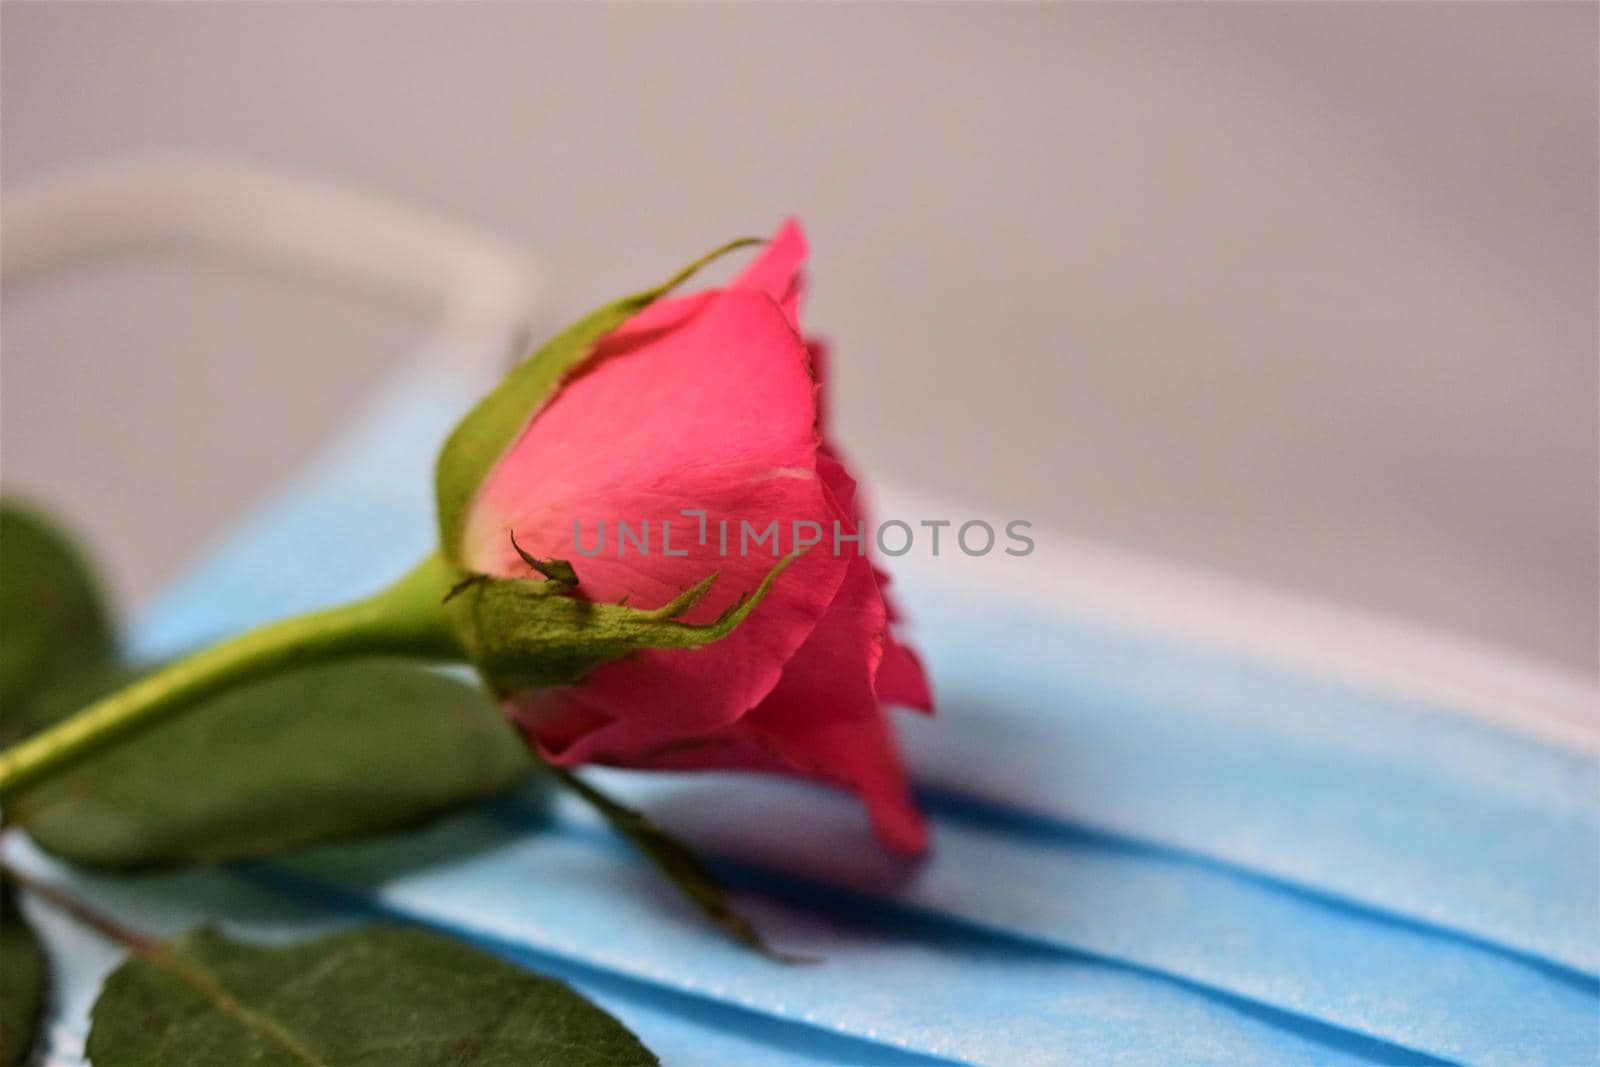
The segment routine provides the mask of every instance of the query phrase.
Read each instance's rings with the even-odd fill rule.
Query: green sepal
[[[659,609],[643,610],[616,603],[593,602],[574,595],[565,581],[504,579],[478,575],[466,576],[451,592],[444,605],[469,655],[492,691],[501,698],[538,687],[576,684],[594,668],[645,648],[698,648],[727,636],[749,616],[779,576],[799,555],[794,553],[778,562],[750,595],[740,597],[714,621],[706,624],[688,624],[680,618],[704,598],[719,576],[715,571]]]
[[[513,531],[510,536],[512,547],[527,566],[547,580],[569,589],[574,589],[580,583],[575,569],[569,561],[558,559],[540,559],[525,551],[517,542]]]
[[[460,564],[460,536],[467,509],[494,463],[507,450],[540,407],[552,396],[564,377],[583,362],[600,339],[718,257],[761,242],[756,238],[743,238],[727,244],[692,262],[661,285],[627,296],[588,313],[554,337],[514,369],[464,417],[448,438],[437,461],[435,483],[441,549],[445,557]]]
[[[600,814],[616,832],[633,844],[645,858],[673,883],[709,920],[739,942],[776,961],[786,963],[808,963],[817,961],[812,957],[781,952],[770,947],[753,925],[735,910],[722,883],[708,865],[686,844],[642,813],[622,804],[564,768],[549,766],[550,773]]]

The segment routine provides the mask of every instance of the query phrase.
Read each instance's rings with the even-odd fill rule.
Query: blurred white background
[[[1027,517],[1061,530],[1459,632],[1592,676],[1600,656],[1600,323],[1597,319],[1599,5],[1576,3],[930,6],[693,6],[53,4],[12,2],[0,9],[0,171],[7,183],[130,153],[217,151],[345,179],[467,222],[535,255],[552,274],[548,323],[658,277],[710,244],[802,215],[816,248],[810,321],[835,341],[843,440],[871,475],[997,518]],[[108,559],[125,598],[148,592],[314,450],[417,334],[418,310],[182,258],[144,259],[4,293],[0,433],[4,484],[58,506]]]

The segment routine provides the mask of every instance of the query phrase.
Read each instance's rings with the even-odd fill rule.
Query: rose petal
[[[762,254],[731,284],[730,289],[763,292],[782,307],[792,327],[799,333],[800,304],[804,296],[805,284],[802,270],[809,253],[808,243],[798,221],[790,217],[764,247]]]
[[[589,369],[569,383],[534,420],[491,473],[469,513],[463,549],[472,568],[498,576],[529,576],[509,540],[513,530],[521,547],[536,556],[570,559],[578,571],[581,593],[593,599],[656,608],[715,570],[722,576],[688,621],[707,622],[756,585],[776,561],[769,543],[740,555],[741,521],[760,531],[777,521],[784,553],[790,549],[793,520],[810,520],[829,532],[836,512],[816,471],[815,396],[805,351],[781,311],[764,293],[730,290],[687,310],[674,309],[646,335],[637,329],[603,343]],[[844,577],[847,561],[813,550],[788,570],[747,620],[729,638],[695,651],[646,651],[594,670],[583,685],[585,703],[610,717],[608,751],[704,732],[735,720],[773,689],[785,664],[826,611]],[[630,542],[618,558],[618,519],[638,535],[648,521],[650,553],[644,556]],[[605,523],[605,550],[589,558],[574,545],[574,520],[580,523],[582,549],[594,550],[597,523]],[[699,520],[679,514],[686,507],[708,511],[707,544],[698,544]],[[565,758],[580,762],[588,750],[587,736],[572,739]],[[729,522],[730,551],[720,554],[720,520]],[[670,523],[672,556],[663,554],[662,522]]]
[[[876,691],[880,701],[932,714],[934,708],[931,688],[919,658],[912,649],[896,640],[891,632],[886,638],[883,656],[876,676]]]
[[[933,696],[924,670],[916,654],[895,637],[895,623],[901,617],[887,591],[890,578],[886,572],[874,566],[871,572],[883,604],[887,623],[882,660],[876,678],[877,692],[880,700],[929,713],[933,712]],[[848,473],[844,464],[825,443],[818,457],[818,470],[833,499],[845,516],[843,523],[846,532],[864,531],[861,550],[870,555],[873,532],[873,526],[863,518],[862,496],[858,484]]]
[[[861,796],[879,839],[896,850],[914,855],[926,849],[927,831],[911,797],[887,713],[877,699],[873,678],[878,672],[884,621],[882,602],[865,560],[855,561],[835,603],[790,662],[772,693],[740,721],[710,734],[613,752],[599,743],[587,747],[586,761],[662,770],[714,769],[788,773],[845,787]],[[594,712],[581,704],[588,695],[580,689],[546,694],[539,699],[561,701],[564,716],[579,718]]]
[[[866,559],[855,559],[833,606],[786,668],[778,686],[737,728],[776,755],[802,774],[853,789],[864,801],[878,836],[890,847],[906,853],[919,853],[926,847],[926,830],[911,796],[886,711],[879,703],[876,687],[886,622],[882,600]]]

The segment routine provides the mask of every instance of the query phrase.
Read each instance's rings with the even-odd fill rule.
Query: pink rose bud
[[[931,711],[929,686],[915,654],[892,634],[896,619],[870,557],[872,531],[863,521],[856,482],[821,427],[822,350],[804,339],[799,322],[806,243],[799,225],[789,222],[738,280],[724,288],[662,301],[657,289],[595,312],[547,345],[468,416],[441,455],[439,485],[443,548],[464,578],[452,607],[469,652],[541,756],[556,765],[601,764],[633,768],[766,770],[819,779],[857,792],[885,844],[911,854],[925,848],[926,829],[911,798],[886,707],[890,702]]]

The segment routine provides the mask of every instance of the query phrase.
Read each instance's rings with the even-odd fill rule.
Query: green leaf
[[[441,452],[436,469],[436,491],[441,547],[446,558],[460,564],[459,544],[462,524],[468,507],[490,469],[565,378],[583,362],[597,343],[607,334],[717,258],[729,252],[761,242],[748,238],[731,242],[691,263],[663,284],[626,297],[596,309],[562,331],[512,371],[466,415],[450,435]]]
[[[602,815],[615,831],[627,838],[655,866],[661,871],[714,923],[740,942],[780,962],[812,962],[809,958],[779,952],[770,948],[752,925],[734,911],[724,888],[713,872],[688,846],[637,810],[627,807],[565,769],[552,767],[551,771],[561,783],[572,790]]]
[[[22,1063],[35,1042],[46,983],[46,960],[30,925],[17,906],[14,885],[9,879],[0,877],[0,1067]]]
[[[74,861],[106,867],[145,867],[253,856],[403,829],[509,784],[535,766],[519,737],[484,691],[449,677],[402,663],[372,660],[321,666],[258,682],[226,694],[194,714],[165,724],[16,799],[5,813],[47,850]],[[81,692],[78,703],[98,694]]]
[[[36,697],[53,683],[108,663],[115,656],[115,640],[102,593],[78,549],[68,536],[41,515],[13,501],[0,500],[0,746],[48,724],[36,708]]]
[[[561,982],[535,975],[458,943],[421,930],[372,926],[288,947],[259,947],[237,942],[202,927],[152,954],[130,960],[109,977],[94,1008],[86,1052],[94,1067],[215,1067],[222,1064],[348,1067],[420,1067],[444,1064],[600,1066],[654,1064],[657,1059],[616,1020]]]
[[[446,608],[474,665],[496,693],[505,696],[543,686],[577,684],[593,668],[644,648],[697,648],[725,637],[748,617],[783,572],[800,556],[797,552],[778,561],[753,592],[739,597],[722,615],[708,624],[690,624],[678,620],[707,594],[719,575],[714,572],[659,609],[641,610],[618,604],[588,601],[570,594],[571,587],[561,578],[542,581],[475,576],[460,583],[447,598]]]

